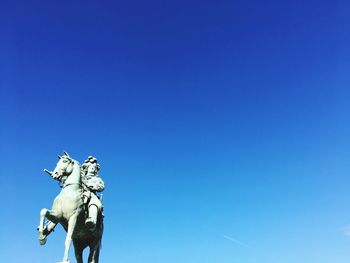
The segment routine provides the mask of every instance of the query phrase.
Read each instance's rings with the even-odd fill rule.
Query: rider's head
[[[100,166],[96,158],[92,156],[89,156],[84,162],[82,166],[86,174],[92,175],[96,175],[98,172],[100,168]]]

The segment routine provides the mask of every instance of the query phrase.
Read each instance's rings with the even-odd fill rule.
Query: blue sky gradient
[[[349,87],[350,49],[350,4],[345,0],[333,1],[118,1],[90,1],[2,1],[0,11],[0,133],[2,140],[0,145],[2,190],[0,196],[7,211],[0,215],[0,253],[4,262],[58,262],[63,255],[64,232],[60,227],[51,235],[45,248],[38,245],[36,230],[40,208],[50,207],[59,190],[58,184],[42,172],[43,168],[53,169],[57,161],[56,156],[66,150],[81,163],[88,155],[96,155],[102,166],[100,173],[106,184],[104,195],[105,213],[105,232],[100,262],[147,263],[301,263],[346,263],[350,257],[350,237],[346,234],[350,221],[350,91]]]

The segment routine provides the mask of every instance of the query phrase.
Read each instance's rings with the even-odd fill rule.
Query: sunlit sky
[[[57,183],[41,170],[55,168],[58,154],[65,150],[80,163],[89,155],[95,155],[101,164],[100,175],[104,181],[105,227],[100,262],[147,263],[342,263],[350,261],[350,33],[350,2],[344,0],[334,1],[192,1],[89,1],[1,1],[0,13],[0,134],[1,180],[0,253],[2,262],[59,262],[63,255],[65,232],[60,226],[51,234],[45,247],[39,245],[36,231],[41,207],[49,208],[60,189]],[[72,251],[70,261],[76,262]]]

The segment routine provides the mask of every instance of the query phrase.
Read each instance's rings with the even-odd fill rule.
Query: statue
[[[85,248],[89,246],[90,250],[88,261],[90,263],[98,263],[103,231],[103,208],[102,203],[96,193],[104,190],[104,184],[98,173],[100,167],[96,158],[89,156],[81,168],[78,162],[69,156],[65,151],[63,157],[59,156],[59,160],[53,172],[44,169],[50,176],[59,181],[62,185],[61,193],[54,200],[51,211],[45,208],[40,211],[40,221],[38,229],[39,235],[39,241],[41,245],[45,245],[47,237],[54,229],[59,222],[66,231],[65,247],[63,259],[61,263],[69,263],[68,258],[70,246],[72,241],[74,247],[77,263],[83,263],[82,253]]]

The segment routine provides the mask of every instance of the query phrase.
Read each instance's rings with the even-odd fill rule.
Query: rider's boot
[[[92,231],[95,229],[97,221],[98,209],[96,205],[90,205],[89,208],[88,217],[85,222],[86,226]]]

